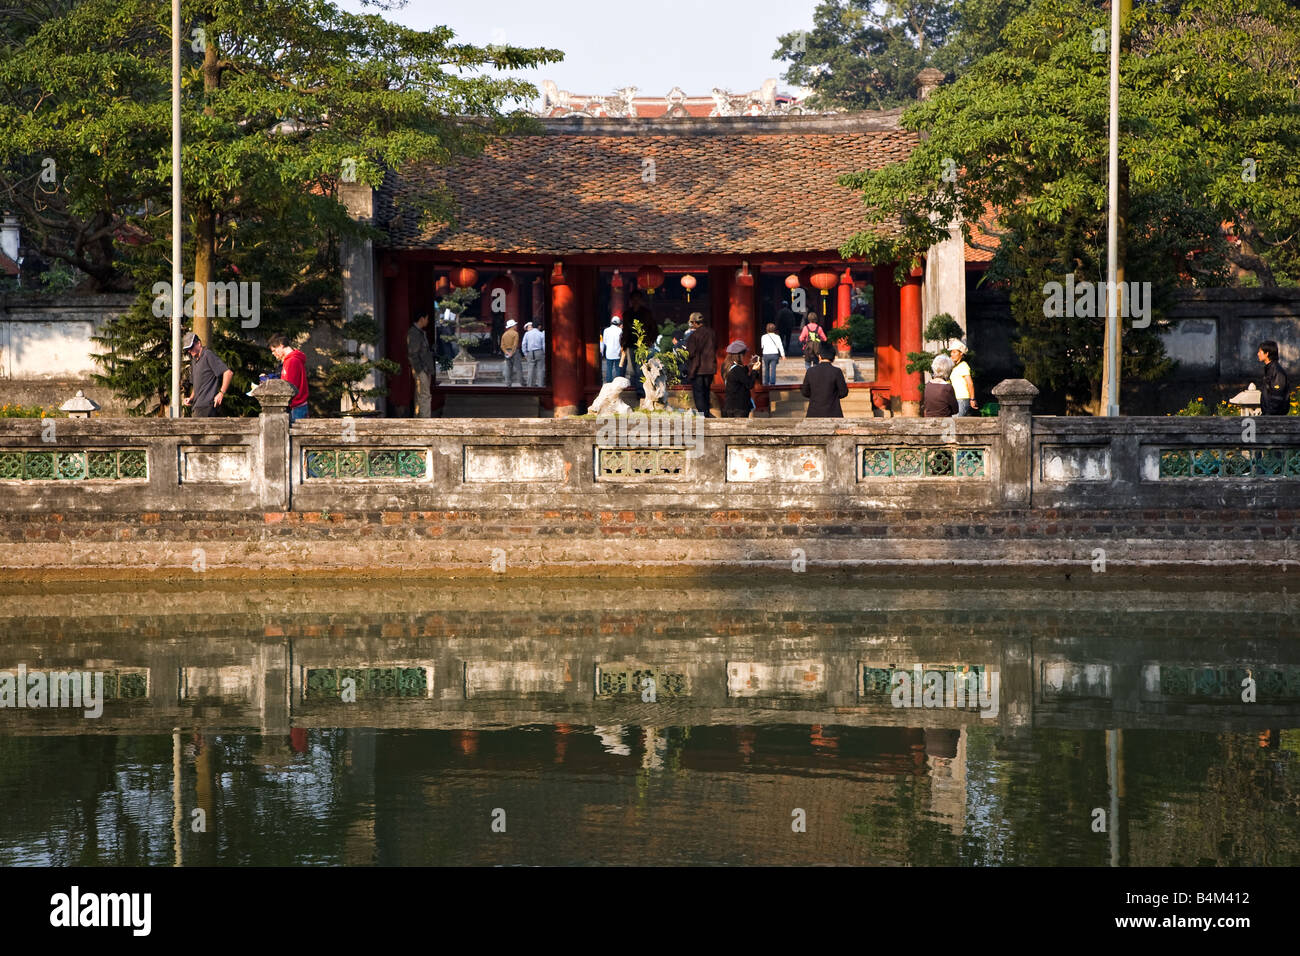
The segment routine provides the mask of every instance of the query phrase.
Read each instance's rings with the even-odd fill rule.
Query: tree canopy
[[[260,281],[265,325],[303,320],[338,281],[334,243],[341,234],[360,231],[337,200],[339,183],[352,180],[378,186],[385,170],[416,162],[445,162],[529,121],[509,106],[535,95],[534,87],[503,72],[561,59],[556,49],[460,44],[446,26],[420,32],[388,21],[378,14],[350,14],[323,0],[188,0],[183,5],[182,154],[187,276],[198,282]],[[19,211],[30,239],[44,255],[65,260],[92,277],[96,287],[147,290],[158,280],[170,281],[170,17],[168,5],[146,0],[42,0],[49,18],[23,20],[0,33],[0,129],[0,194]],[[109,336],[120,353],[111,378],[144,405],[166,401],[167,324],[143,303]],[[214,329],[200,295],[193,324],[200,337],[232,350],[242,338],[227,327]],[[430,218],[453,218],[445,196],[430,194],[422,211]],[[40,177],[52,165],[54,182]]]
[[[898,225],[892,237],[861,233],[844,246],[842,254],[907,264],[947,236],[947,224],[958,221],[969,239],[973,222],[1000,236],[991,275],[1012,281],[1013,315],[1023,333],[1017,348],[1031,377],[1051,388],[1095,388],[1101,365],[1101,324],[1044,317],[1041,283],[1077,271],[1083,279],[1104,279],[1106,229],[1109,13],[1084,0],[1038,0],[1004,29],[1001,45],[955,81],[905,113],[901,122],[924,136],[907,161],[840,180],[861,192],[871,222]],[[1138,3],[1129,22],[1130,51],[1121,55],[1121,158],[1127,170],[1130,204],[1124,249],[1128,280],[1152,282],[1158,310],[1163,294],[1177,284],[1218,284],[1225,280],[1229,263],[1253,272],[1262,285],[1294,280],[1295,246],[1300,242],[1300,84],[1300,13],[1280,0],[1191,0],[1185,3]],[[1155,375],[1163,371],[1159,342],[1150,330],[1125,335],[1125,374]]]

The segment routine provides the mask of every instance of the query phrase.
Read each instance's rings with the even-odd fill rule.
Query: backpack
[[[818,359],[820,356],[820,344],[822,339],[818,332],[810,328],[808,337],[803,347],[803,353],[806,358]]]

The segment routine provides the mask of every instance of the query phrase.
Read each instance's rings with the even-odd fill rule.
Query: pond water
[[[779,580],[764,576],[593,582],[480,579],[440,583],[224,584],[200,581],[190,586],[8,586],[0,592],[0,865],[561,864],[1300,865],[1300,666],[1296,598],[1277,580],[1234,590],[1221,577],[1178,581],[1110,575],[915,579],[798,575]],[[60,671],[104,681],[95,701],[51,707]],[[19,665],[29,692],[18,708]]]

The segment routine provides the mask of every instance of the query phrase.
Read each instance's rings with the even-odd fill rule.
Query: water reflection
[[[757,587],[751,582],[645,587],[622,584],[534,588],[478,581],[466,586],[88,591],[49,589],[0,596],[0,669],[97,670],[112,675],[100,719],[65,710],[0,708],[0,864],[707,863],[1293,865],[1299,860],[1300,659],[1292,598],[1284,592],[1244,595],[1154,584],[1103,587],[1032,582],[933,589],[810,579],[803,587]]]

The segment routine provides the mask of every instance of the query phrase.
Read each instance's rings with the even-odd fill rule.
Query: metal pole
[[[171,304],[172,343],[171,348],[171,393],[170,414],[172,418],[179,418],[181,413],[180,383],[181,379],[181,322],[184,284],[182,263],[183,247],[182,239],[181,200],[181,27],[180,0],[172,0],[172,254],[173,266]]]
[[[1111,0],[1111,15],[1109,139],[1108,230],[1107,317],[1106,321],[1104,353],[1106,392],[1103,398],[1106,416],[1119,416],[1119,329],[1117,276],[1118,268],[1118,218],[1119,184],[1118,134],[1119,112],[1119,65],[1121,22],[1121,0]]]

